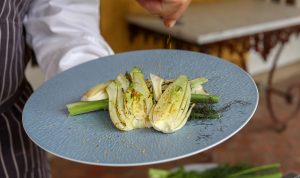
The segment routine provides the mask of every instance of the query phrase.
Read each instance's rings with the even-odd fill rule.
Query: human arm
[[[100,20],[99,7],[99,0],[33,0],[24,22],[27,34],[27,42],[34,50],[38,63],[45,73],[47,79],[48,79],[60,72],[82,63],[101,57],[113,54],[113,52],[100,34],[99,25]]]

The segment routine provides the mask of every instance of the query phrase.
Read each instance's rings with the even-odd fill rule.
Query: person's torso
[[[25,33],[23,25],[23,20],[31,0],[1,0],[0,3],[0,106],[8,100],[15,94],[22,82],[24,78],[24,71],[29,59],[29,55],[25,41]]]

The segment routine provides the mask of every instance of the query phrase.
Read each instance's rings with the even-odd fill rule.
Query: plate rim
[[[244,123],[240,125],[238,129],[231,133],[227,136],[217,142],[206,147],[186,154],[170,158],[157,160],[158,161],[150,161],[131,163],[109,163],[93,162],[76,159],[64,156],[49,150],[45,148],[35,141],[30,135],[26,127],[24,127],[24,112],[27,104],[30,98],[33,94],[29,97],[24,106],[22,114],[22,124],[25,132],[32,142],[33,142],[38,146],[47,152],[58,157],[71,161],[84,164],[91,165],[99,166],[120,167],[143,166],[150,165],[159,164],[177,160],[192,156],[200,153],[210,149],[226,141],[233,136],[239,132],[251,119],[256,111],[258,105],[259,99],[259,92],[255,82],[251,75],[242,69],[237,65],[226,60],[218,57],[203,53],[199,52],[185,50],[167,49],[151,49],[147,50],[140,50],[125,52],[118,53],[113,55],[122,55],[130,53],[149,52],[154,51],[161,52],[185,52],[203,55],[207,57],[216,59],[231,65],[236,68],[249,78],[255,89],[256,99],[255,105],[251,113]],[[94,62],[97,60],[109,59],[110,56],[101,57],[78,65],[64,71],[56,75],[47,81],[43,82],[44,83],[33,92],[35,92],[42,88],[48,81],[54,80],[62,75],[67,71],[71,70],[75,70],[83,65],[88,65],[86,64]]]

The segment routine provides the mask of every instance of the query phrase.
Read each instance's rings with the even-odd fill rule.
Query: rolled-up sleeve
[[[68,69],[79,64],[105,56],[113,54],[113,52],[101,35],[99,28],[100,16],[99,9],[99,0],[33,0],[29,10],[24,21],[27,35],[26,38],[27,43],[33,48],[38,62],[40,66],[45,73],[47,79],[48,79],[60,72]]]

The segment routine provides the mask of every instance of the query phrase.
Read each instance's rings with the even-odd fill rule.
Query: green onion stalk
[[[234,165],[233,166],[227,165],[220,165],[214,168],[209,169],[204,171],[188,171],[186,170],[182,167],[178,169],[173,171],[158,169],[152,169],[154,168],[149,169],[148,174],[149,174],[149,178],[212,178],[216,177],[225,178],[280,178],[282,177],[282,173],[280,171],[280,164],[270,164],[268,165],[258,166],[252,167],[254,166]]]
[[[69,104],[66,105],[68,112],[70,116],[73,116],[90,112],[94,111],[107,110],[108,110],[108,106],[109,104],[108,99],[103,99],[105,100],[91,101],[82,101]],[[210,104],[218,103],[219,99],[219,97],[214,95],[193,94],[192,94],[191,98],[191,102],[193,103],[197,103]],[[204,118],[206,117],[211,118],[217,118],[220,116],[216,113],[209,114],[193,113],[190,115],[196,118]]]

